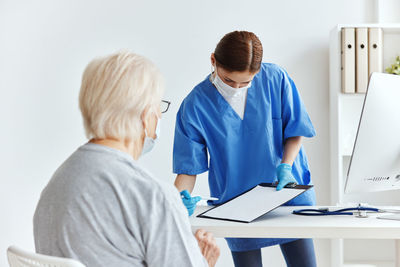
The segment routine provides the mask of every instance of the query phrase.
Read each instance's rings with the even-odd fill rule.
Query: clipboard
[[[277,208],[305,192],[314,186],[310,185],[299,185],[289,188],[284,188],[280,191],[276,191],[276,184],[268,183],[261,183],[230,200],[222,204],[208,210],[198,215],[196,217],[230,221],[246,223],[249,223]]]

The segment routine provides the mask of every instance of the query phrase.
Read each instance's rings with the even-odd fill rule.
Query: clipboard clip
[[[286,184],[284,188],[295,188],[298,184],[296,182],[293,182],[289,183],[287,185]],[[275,187],[277,186],[279,182],[277,181],[276,181],[272,183],[272,186]]]

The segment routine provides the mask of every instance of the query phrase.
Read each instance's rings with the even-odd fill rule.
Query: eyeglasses
[[[171,103],[170,101],[162,100],[160,106],[161,111],[162,113],[166,113],[168,110]]]

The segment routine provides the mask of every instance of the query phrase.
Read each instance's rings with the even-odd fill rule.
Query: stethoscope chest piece
[[[358,212],[357,212],[355,217],[360,218],[367,218],[369,217],[366,210],[358,210]]]

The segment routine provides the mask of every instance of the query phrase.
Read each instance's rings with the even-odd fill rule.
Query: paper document
[[[276,187],[271,184],[261,184],[257,186],[233,199],[227,202],[209,210],[197,216],[200,217],[243,222],[250,222],[256,219],[280,206],[311,188],[312,186],[299,185],[293,188],[284,188],[280,191],[276,191]]]

